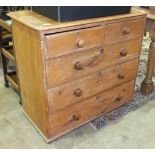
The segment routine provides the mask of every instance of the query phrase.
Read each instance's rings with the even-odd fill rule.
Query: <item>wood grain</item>
[[[146,17],[147,12],[142,10],[133,8],[130,13],[126,14],[113,16],[105,17],[95,18],[83,20],[74,21],[70,22],[66,22],[60,23],[51,19],[36,13],[32,11],[28,11],[28,10],[12,12],[8,13],[8,17],[9,16],[14,19],[33,29],[40,31],[46,31],[50,30],[59,29],[59,30],[62,28],[73,27],[77,26],[82,25],[92,24],[102,22],[108,22],[110,21],[115,22],[121,20],[130,20],[130,18],[134,18],[140,17],[145,15]]]
[[[104,41],[104,26],[98,26],[100,27],[95,27],[84,29],[77,30],[54,34],[50,35],[46,35],[47,49],[47,54],[46,52],[47,58],[47,59],[50,58],[56,57],[67,54],[83,50],[87,49],[92,48],[103,45]],[[77,44],[81,42],[80,41],[83,43],[83,47],[81,47]]]
[[[124,84],[118,87],[116,87],[107,91],[97,94],[93,96],[92,97],[77,103],[61,110],[53,114],[49,117],[50,124],[49,129],[49,134],[51,139],[57,138],[62,135],[72,131],[74,129],[80,126],[97,117],[101,114],[105,113],[131,100],[133,96],[134,81],[130,81],[130,82]],[[77,120],[76,121],[74,115],[78,115],[79,119]],[[118,102],[118,98],[119,96],[120,100]]]
[[[131,13],[123,15],[69,22],[63,23],[59,23],[31,11],[18,11],[9,14],[13,21],[12,26],[16,55],[18,73],[24,112],[27,113],[26,114],[48,141],[59,137],[67,133],[93,119],[97,117],[102,113],[105,113],[131,100],[133,96],[134,87],[137,71],[139,59],[139,54],[145,21],[146,13],[141,11],[132,11]],[[121,34],[125,26],[125,34]]]
[[[148,52],[148,58],[146,74],[144,79],[141,85],[141,93],[145,95],[148,95],[152,93],[154,89],[153,74],[154,74],[155,62],[155,13],[153,13],[154,11],[153,12],[149,10],[148,10],[150,14],[149,14],[150,16],[149,17],[147,16],[146,30],[144,31],[149,32],[149,33],[151,40],[150,46]]]
[[[131,39],[142,36],[144,31],[145,26],[145,22],[144,18],[140,18],[142,19],[138,19],[122,22],[121,22],[114,24],[108,24],[105,29],[105,45],[110,45],[115,43],[120,42]],[[126,29],[130,31],[129,32],[128,34],[126,33],[125,32]]]
[[[104,91],[117,86],[128,81],[135,79],[137,71],[138,61],[137,57],[131,61],[127,62],[124,63],[114,67],[109,68],[105,70],[101,70],[95,73],[73,81],[57,87],[52,88],[48,90],[48,94],[49,112],[51,113],[62,108],[67,106],[68,105],[81,101],[86,98],[98,93],[102,91]],[[75,94],[76,92],[77,91],[82,91],[82,93],[80,96]],[[125,76],[121,78],[119,76]]]
[[[137,38],[126,42],[124,42],[110,46],[104,47],[100,47],[82,51],[74,53],[73,54],[49,60],[46,64],[47,76],[47,88],[49,88],[54,87],[61,84],[66,83],[69,81],[75,80],[82,77],[96,72],[96,71],[117,65],[119,63],[124,62],[128,60],[138,56],[140,51],[141,43],[141,38]],[[83,65],[83,68],[80,70],[75,69],[74,65],[78,62]],[[126,50],[127,54],[126,56],[121,56],[121,54],[122,50]],[[89,63],[98,56],[100,55],[101,56],[97,58],[97,60],[92,63]],[[103,48],[104,49],[103,54],[99,53],[101,48]]]
[[[0,25],[4,28],[10,32],[12,31],[11,26],[11,24],[9,24],[5,21],[1,19],[0,20]]]
[[[44,134],[46,137],[47,135],[47,116],[46,118],[47,108],[46,93],[44,85],[44,71],[43,54],[40,47],[41,42],[40,33],[37,31],[35,31],[14,20],[13,21],[13,25],[12,25],[14,44],[15,44],[16,58],[18,69],[19,80],[21,93],[22,103],[23,109],[36,125]]]

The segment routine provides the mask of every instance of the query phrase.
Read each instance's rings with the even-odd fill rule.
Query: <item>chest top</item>
[[[18,22],[22,23],[27,26],[33,29],[40,31],[44,31],[58,29],[62,28],[61,29],[69,27],[81,26],[81,25],[83,26],[87,24],[87,26],[89,26],[88,24],[94,24],[94,25],[98,24],[102,22],[107,23],[113,22],[116,20],[121,20],[128,18],[130,21],[130,18],[137,18],[137,17],[146,15],[147,13],[146,11],[134,8],[132,8],[130,13],[126,14],[113,16],[96,18],[81,20],[74,21],[70,22],[63,22],[61,23],[54,20],[53,20],[41,15],[29,10],[26,10],[14,12],[8,13],[8,17],[9,16],[13,19],[18,21]]]

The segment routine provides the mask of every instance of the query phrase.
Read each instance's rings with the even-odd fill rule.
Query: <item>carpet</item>
[[[135,98],[131,101],[115,109],[110,112],[105,114],[98,118],[90,122],[90,124],[93,128],[98,129],[102,128],[103,127],[112,123],[115,123],[121,119],[122,117],[130,112],[134,111],[143,106],[146,104],[147,104],[151,101],[155,99],[155,91],[151,94],[148,96],[142,95],[139,90],[135,90],[134,97]],[[155,90],[155,87],[154,88]]]
[[[143,106],[149,103],[150,101],[155,99],[155,86],[154,88],[154,92],[148,96],[142,95],[140,92],[140,87],[143,80],[145,76],[147,63],[148,53],[149,46],[151,41],[149,37],[149,35],[147,32],[146,36],[144,36],[142,44],[141,54],[140,59],[136,81],[136,83],[134,95],[134,99],[131,101],[121,106],[116,109],[115,109],[108,113],[102,115],[98,118],[90,122],[90,124],[93,128],[98,129],[99,129],[106,126],[107,125],[114,123],[115,123],[121,119],[122,117],[130,112],[134,111]],[[155,81],[155,74],[154,72],[153,81]]]

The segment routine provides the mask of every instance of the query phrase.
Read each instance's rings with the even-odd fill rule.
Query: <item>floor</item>
[[[3,80],[1,66],[0,64],[0,148],[56,148],[54,149],[63,148],[107,148],[155,148],[155,101],[152,101],[141,108],[133,112],[129,113],[121,119],[115,123],[107,126],[96,131],[93,127],[91,127],[89,123],[78,129],[49,144],[48,145],[27,119],[24,114],[21,107],[18,103],[19,102],[19,98],[15,91],[11,88],[4,88],[3,84]]]
[[[44,140],[27,119],[23,113],[21,107],[18,103],[19,98],[15,92],[11,88],[7,89],[1,85],[0,92],[0,148],[155,148],[155,125],[154,121],[155,119],[155,101],[151,102],[143,107],[134,112],[128,114],[116,123],[107,126],[99,130],[95,130],[88,124],[55,141],[47,145]]]

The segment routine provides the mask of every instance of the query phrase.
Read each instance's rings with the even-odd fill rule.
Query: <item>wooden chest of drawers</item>
[[[16,55],[17,66],[24,112],[48,142],[65,134],[95,118],[102,114],[107,112],[133,99],[134,86],[136,77],[143,34],[145,23],[146,13],[138,10],[132,10],[131,14],[128,14],[117,16],[78,21],[62,23],[57,23],[57,22],[30,11],[20,11],[9,14],[13,22],[12,26]]]

